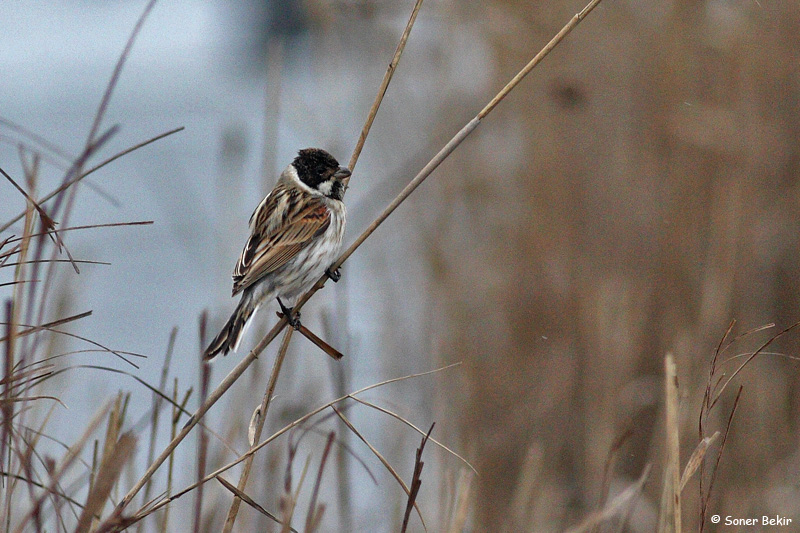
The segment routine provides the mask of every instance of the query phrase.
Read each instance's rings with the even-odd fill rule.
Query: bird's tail
[[[204,361],[209,361],[216,357],[220,352],[224,356],[231,350],[236,351],[250,319],[258,307],[258,303],[249,294],[245,293],[242,298],[237,307],[220,332],[209,345],[204,354]]]

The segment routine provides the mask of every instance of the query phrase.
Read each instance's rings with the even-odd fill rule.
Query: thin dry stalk
[[[411,490],[404,482],[402,478],[386,459],[354,426],[344,415],[341,411],[334,406],[331,407],[334,411],[347,426],[372,452],[376,456],[386,469],[395,479],[400,485],[410,499],[411,494]],[[414,500],[413,506],[421,520],[424,529],[427,531],[426,523],[416,502]]]
[[[62,233],[78,230],[94,229],[115,227],[128,226],[151,225],[155,222],[151,220],[139,221],[126,222],[108,223],[74,226],[59,229],[58,232],[64,234]],[[52,234],[56,230],[47,230],[32,234],[29,237],[38,237]],[[14,243],[23,240],[23,237],[9,237],[2,243]]]
[[[120,475],[122,468],[131,458],[135,447],[136,439],[133,435],[126,433],[110,445],[107,441],[100,468],[92,488],[87,498],[87,502],[79,519],[75,531],[81,533],[89,531],[92,521],[99,516],[109,497],[113,487]],[[110,419],[109,426],[113,423]]]
[[[734,378],[754,359],[761,354],[776,340],[799,326],[800,326],[800,321],[791,325],[773,336],[747,357],[725,381],[722,385],[713,389],[712,393],[707,396],[710,401],[708,405],[708,410],[712,409],[719,399],[724,391]]]
[[[700,521],[699,531],[704,531],[705,525],[705,520],[716,477],[732,423],[740,400],[743,388],[739,385],[722,437],[721,443],[709,475],[705,473],[705,462],[708,447],[719,432],[710,437],[706,437],[706,425],[712,411],[717,405],[725,389],[742,370],[759,355],[766,354],[766,349],[779,338],[800,326],[800,322],[795,323],[772,336],[755,350],[747,355],[744,362],[740,364],[730,376],[721,371],[721,367],[738,356],[722,361],[722,354],[738,341],[752,334],[773,327],[774,323],[749,330],[729,340],[736,321],[732,321],[719,342],[712,357],[705,391],[698,421],[698,427],[701,440],[696,453],[700,453],[699,466],[693,467],[698,470],[700,499],[699,503]],[[706,489],[706,480],[708,476],[708,486]],[[707,440],[708,444],[704,445]]]
[[[245,493],[241,491],[235,486],[220,476],[217,476],[216,479],[237,498],[239,498],[260,513],[269,518],[278,524],[282,523],[280,519],[272,513],[263,508],[261,505],[256,502],[249,496]],[[291,531],[296,532],[292,527]]]
[[[50,482],[47,488],[33,503],[31,508],[21,521],[16,529],[16,533],[22,533],[25,529],[30,519],[39,511],[42,504],[47,495],[56,490],[57,485],[60,479],[66,471],[79,456],[90,437],[98,427],[102,420],[111,408],[111,402],[107,402],[94,416],[90,421],[83,433],[76,443],[72,446],[63,459],[60,466],[52,473]]]
[[[408,526],[412,509],[415,505],[418,494],[422,484],[421,475],[424,464],[421,459],[424,448],[429,438],[435,424],[433,423],[428,432],[422,439],[421,443],[416,452],[415,459],[415,464],[410,487],[410,493],[408,494],[407,503],[401,529],[401,533],[405,533]]]
[[[54,327],[87,317],[92,315],[92,311],[88,311],[79,314],[56,320],[39,326],[19,325],[28,328],[14,333],[17,338],[29,335],[39,331],[51,329]],[[6,341],[8,336],[0,338],[0,342]],[[3,322],[4,325],[11,325],[11,322]]]
[[[97,165],[74,177],[64,182],[58,187],[40,199],[38,203],[43,204],[60,194],[89,175],[116,160],[124,156],[141,148],[185,129],[185,127],[178,127],[157,135],[123,150],[108,158]],[[25,216],[26,211],[23,211],[2,225],[0,225],[0,232],[5,231]]]
[[[681,512],[680,485],[681,479],[679,429],[679,398],[676,366],[672,354],[667,354],[665,358],[666,436],[667,460],[665,467],[665,472],[658,531],[664,533],[681,533]]]
[[[633,434],[633,427],[630,426],[616,438],[608,452],[604,466],[603,472],[603,476],[601,484],[601,496],[598,503],[598,511],[602,511],[606,503],[608,496],[610,487],[612,470],[619,451],[625,442],[631,438]],[[597,524],[593,530],[593,533],[599,531],[600,524]]]
[[[334,360],[337,361],[343,358],[345,355],[334,348],[315,334],[304,325],[301,324],[297,326],[296,330]],[[277,314],[279,318],[283,318],[283,313],[278,312]]]
[[[330,432],[328,436],[321,460],[308,509],[304,531],[304,533],[314,533],[319,528],[325,508],[324,504],[317,504],[318,497],[324,470],[331,449],[335,439],[335,432]]]
[[[301,488],[302,488],[308,469],[310,462],[310,457],[308,457],[304,465],[297,488],[293,494],[291,491],[291,461],[287,468],[287,481],[285,487],[285,495],[281,497],[281,507],[283,512],[281,533],[290,533],[292,529],[291,524]]]
[[[619,515],[623,512],[630,511],[642,493],[651,470],[651,465],[648,464],[639,479],[611,500],[605,508],[601,511],[596,512],[587,517],[582,523],[575,527],[568,530],[568,533],[583,533],[589,531],[598,525],[614,517]]]
[[[2,432],[0,446],[0,469],[7,472],[12,470],[11,460],[12,461],[13,440],[12,424],[14,413],[13,399],[14,395],[12,384],[12,373],[14,365],[15,331],[14,308],[12,300],[8,300],[5,307],[6,325],[7,330],[5,346],[4,369],[3,379],[7,382],[3,392],[3,402],[1,407],[3,415]],[[11,514],[12,508],[11,504],[14,484],[10,483],[6,490],[5,512],[6,518],[6,532],[10,529]],[[38,509],[35,516],[37,527],[39,523]]]
[[[474,477],[467,470],[462,469],[459,474],[459,478],[455,487],[456,494],[455,501],[455,506],[452,514],[452,518],[447,529],[448,533],[462,533],[466,528],[466,524],[470,513],[471,503],[473,493],[472,488],[472,484]]]
[[[0,172],[25,198],[29,202],[39,215],[42,226],[46,228],[46,232],[56,244],[59,250],[64,250],[67,254],[68,258],[72,262],[73,258],[57,231],[55,229],[56,223],[34,199],[0,167]],[[77,274],[81,273],[74,261],[72,264]]]
[[[269,444],[292,429],[304,423],[312,417],[352,396],[393,383],[437,373],[460,365],[462,363],[455,363],[431,371],[394,378],[370,385],[359,390],[326,403],[287,425],[254,447],[237,459],[209,474],[202,480],[187,487],[170,497],[166,498],[150,507],[149,505],[140,509],[134,514],[133,519],[138,521],[195,489],[198,485],[208,481],[239,464],[265,446]]]
[[[113,92],[118,82],[123,67],[129,55],[135,41],[145,21],[155,4],[157,0],[150,0],[139,17],[119,58],[102,98],[94,119],[87,141],[87,146],[93,142],[109,104]]]
[[[360,459],[351,452],[349,446],[350,434],[346,429],[343,422],[337,417],[336,421],[340,444],[337,448],[336,453],[335,467],[337,471],[337,507],[339,518],[339,529],[343,531],[351,531],[353,527],[353,505],[351,493],[350,455]],[[350,369],[349,365],[338,365],[330,361],[329,365],[335,396],[344,396],[349,388]],[[347,299],[343,298],[337,301],[337,311],[336,316],[346,325],[348,316]],[[333,338],[334,332],[327,313],[322,314],[324,330],[328,338]],[[345,351],[350,351],[350,338],[345,327],[341,329],[346,333],[337,342],[343,342]],[[348,280],[345,276],[342,281],[346,285]]]
[[[208,437],[205,431],[201,430],[198,435],[197,464],[197,478],[200,479],[204,478],[206,468],[208,444]],[[204,485],[200,485],[195,495],[194,520],[194,531],[201,531],[202,506],[204,491]],[[200,399],[201,403],[205,400],[208,390],[210,378],[210,365],[201,365],[200,388]],[[202,355],[206,341],[207,311],[203,311],[200,316],[199,321],[199,350]]]
[[[701,464],[701,472],[700,515],[700,532],[704,531],[705,519],[711,495],[722,456],[724,452],[725,446],[734,417],[739,404],[743,387],[740,385],[734,400],[733,406],[727,422],[720,447],[716,457],[714,466],[711,472],[709,485],[707,491],[702,491],[702,465],[704,461]]]
[[[405,47],[412,28],[415,22],[423,0],[416,0],[411,15],[403,32],[392,59],[385,73],[377,94],[361,132],[357,143],[350,160],[348,166],[350,170],[354,169],[373,123],[397,66],[399,62]]]
[[[378,411],[388,415],[398,420],[407,426],[411,428],[424,437],[427,434],[409,421],[401,416],[387,409],[370,402],[354,396],[348,396],[353,400],[361,404],[372,408]],[[446,446],[432,438],[429,440],[448,453],[462,461],[465,465],[477,475],[478,473],[476,469],[463,457]]]
[[[158,429],[161,408],[163,404],[163,394],[158,394],[154,392],[153,394],[149,444],[147,460],[148,464],[152,461],[155,455],[155,446]],[[178,331],[178,327],[173,327],[170,334],[161,374],[158,390],[162,391],[166,390],[168,375]],[[149,501],[149,497],[152,487],[152,483],[149,481],[144,490],[144,499]]]
[[[176,377],[173,382],[172,418],[170,428],[170,438],[173,440],[176,434],[180,414],[177,403],[178,399],[178,378]],[[166,497],[168,497],[172,494],[172,490],[174,470],[174,454],[170,454],[168,462],[167,481]],[[166,506],[161,525],[161,531],[168,531],[170,506]]]
[[[260,415],[255,418],[255,423],[251,428],[250,432],[253,436],[250,443],[251,447],[260,440],[261,435],[283,362],[284,362],[290,341],[292,336],[293,328],[288,328],[285,333],[271,372],[267,388],[260,405],[258,409]],[[241,500],[235,496],[229,509],[223,529],[224,533],[229,533],[232,529],[237,516]],[[246,488],[247,483],[254,458],[254,455],[249,457],[245,462],[242,469],[237,487],[239,491],[244,492]]]

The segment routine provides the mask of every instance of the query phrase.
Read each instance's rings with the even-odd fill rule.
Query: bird
[[[257,206],[249,220],[249,236],[234,269],[232,296],[241,293],[241,298],[236,308],[220,332],[206,348],[203,358],[207,363],[221,353],[225,355],[232,350],[237,351],[241,339],[254,314],[262,303],[277,298],[279,305],[291,324],[298,328],[299,321],[282,299],[292,302],[326,272],[334,281],[338,281],[339,272],[331,272],[329,268],[339,253],[345,231],[346,211],[343,199],[351,174],[350,169],[340,165],[330,153],[320,148],[307,148],[301,150],[281,174],[274,187]]]

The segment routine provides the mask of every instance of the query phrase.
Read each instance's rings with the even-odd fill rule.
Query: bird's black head
[[[300,151],[292,163],[300,180],[309,187],[319,191],[326,196],[338,200],[342,200],[351,172],[346,167],[340,166],[336,159],[325,150],[314,148],[307,148]]]

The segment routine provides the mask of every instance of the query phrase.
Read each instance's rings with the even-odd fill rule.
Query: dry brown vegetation
[[[531,52],[544,44],[541,34],[566,36],[590,11],[565,0],[545,3],[493,2],[451,8],[456,19],[494,21],[487,36],[496,64],[498,97],[449,101],[448,113],[475,117],[444,135],[452,140],[431,150],[435,155],[341,256],[340,267],[407,198],[419,217],[394,216],[423,242],[420,255],[431,277],[427,293],[433,356],[412,374],[387,373],[379,383],[358,389],[341,365],[348,365],[348,340],[330,326],[322,333],[346,354],[330,368],[336,395],[299,413],[273,407],[277,383],[295,336],[282,317],[221,381],[198,358],[199,386],[180,385],[171,370],[176,331],[171,334],[160,376],[138,375],[140,355],[96,344],[99,368],[131,376],[153,400],[148,413],[130,412],[128,388],[72,423],[85,429],[57,458],[40,452],[51,420],[61,402],[47,387],[54,381],[81,387],[64,373],[80,367],[55,339],[80,336],[80,321],[92,313],[63,314],[57,287],[66,262],[77,272],[86,261],[69,253],[70,234],[100,227],[69,227],[78,181],[118,158],[180,130],[167,131],[98,163],[91,163],[117,129],[101,130],[105,110],[139,26],[124,51],[80,155],[51,194],[39,191],[42,139],[5,120],[19,144],[24,176],[3,176],[27,208],[0,228],[0,270],[13,273],[3,286],[0,472],[3,531],[219,530],[358,531],[374,519],[376,531],[647,531],[714,530],[710,516],[800,518],[796,413],[800,388],[796,347],[799,243],[796,229],[798,90],[796,72],[800,18],[788,4],[718,6],[681,2],[660,9],[609,2],[563,43],[540,67]],[[359,517],[352,477],[356,469],[393,494],[394,508],[372,518]],[[385,449],[354,421],[355,408],[398,423],[411,454]],[[417,1],[349,165],[354,168],[417,16]],[[409,405],[396,406],[363,393],[412,382]],[[255,364],[266,346],[283,334],[270,374]],[[234,415],[220,424],[207,423],[204,414],[223,398]],[[440,174],[459,178],[435,180],[424,197],[410,195],[441,164]],[[251,392],[229,391],[253,364]],[[211,327],[204,312],[197,332],[202,349]],[[474,149],[455,151],[471,132]],[[535,67],[539,67],[520,91],[516,83]],[[299,308],[326,282],[323,277],[299,304]],[[110,367],[104,357],[116,357],[125,370]],[[182,486],[189,470],[196,481]]]

